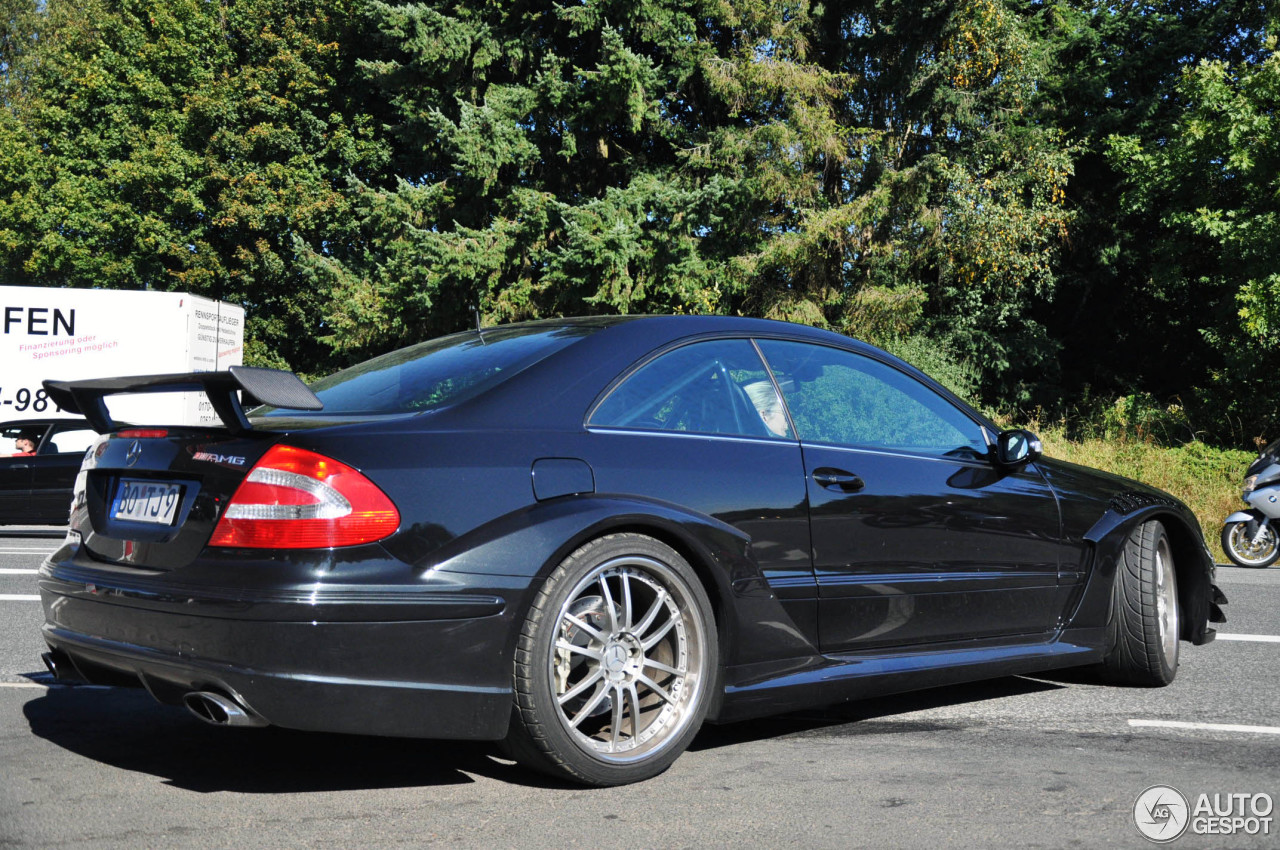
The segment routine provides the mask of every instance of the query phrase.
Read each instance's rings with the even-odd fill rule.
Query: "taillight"
[[[356,469],[312,451],[277,444],[258,461],[228,503],[209,542],[210,546],[256,548],[330,548],[374,542],[388,536],[398,528],[401,518],[394,504],[376,485]]]

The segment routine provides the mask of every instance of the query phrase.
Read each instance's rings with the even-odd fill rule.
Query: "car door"
[[[30,438],[38,444],[47,429],[47,423],[11,422],[0,427],[0,524],[31,521],[34,514],[31,504],[32,476],[32,466],[33,456],[13,457],[17,450],[15,441],[20,438]]]
[[[886,362],[845,349],[801,342],[763,339],[758,342],[780,386],[802,447],[810,509],[814,567],[819,589],[819,633],[823,652],[836,653],[967,639],[1039,634],[1055,629],[1062,597],[1058,587],[1059,515],[1054,495],[1034,465],[1013,471],[998,469],[989,462],[986,430],[973,416],[915,377]]]
[[[82,419],[53,423],[43,441],[39,444],[36,455],[30,458],[31,479],[30,509],[32,521],[61,525],[68,520],[72,491],[86,450],[93,442],[97,435]]]
[[[754,599],[762,600],[759,617],[771,620],[774,648],[781,656],[797,651],[786,633],[798,628],[806,645],[817,645],[816,590],[809,553],[809,526],[802,459],[777,392],[753,344],[748,339],[699,340],[659,353],[628,373],[588,417],[589,461],[594,471],[597,493],[633,494],[691,508],[740,529],[751,538],[751,552],[762,574],[732,577],[742,610]],[[767,612],[776,598],[793,622],[785,624]]]

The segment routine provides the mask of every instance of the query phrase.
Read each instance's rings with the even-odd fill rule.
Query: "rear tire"
[[[715,621],[708,597],[690,565],[670,547],[643,534],[623,533],[599,538],[576,550],[552,572],[535,598],[519,636],[514,669],[515,705],[505,748],[515,759],[536,770],[590,785],[620,785],[647,779],[666,770],[689,745],[704,719],[716,679],[718,660]]]
[[[1180,617],[1172,552],[1164,525],[1153,519],[1137,527],[1127,539],[1122,550],[1113,584],[1111,617],[1108,624],[1109,650],[1101,665],[1104,678],[1114,683],[1150,687],[1164,686],[1172,682],[1176,675],[1179,655]]]
[[[1269,567],[1280,558],[1280,544],[1274,526],[1269,522],[1255,541],[1250,525],[1256,526],[1256,522],[1234,522],[1225,524],[1221,532],[1221,544],[1225,554],[1234,563],[1242,567],[1259,568]]]

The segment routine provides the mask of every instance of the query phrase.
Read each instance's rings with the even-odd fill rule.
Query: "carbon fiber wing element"
[[[159,393],[202,391],[227,429],[236,434],[250,432],[252,428],[245,414],[245,408],[263,404],[286,409],[321,410],[324,404],[295,373],[279,370],[233,365],[226,371],[123,377],[70,381],[44,380],[43,385],[49,396],[60,408],[83,415],[98,433],[108,433],[116,428],[105,403],[106,396],[120,394]]]

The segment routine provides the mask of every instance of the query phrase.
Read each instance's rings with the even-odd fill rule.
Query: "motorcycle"
[[[1239,566],[1261,568],[1270,566],[1280,558],[1280,529],[1276,528],[1280,516],[1280,439],[1264,447],[1259,457],[1247,468],[1242,497],[1252,509],[1236,512],[1226,518],[1221,534],[1222,548],[1230,560]]]

